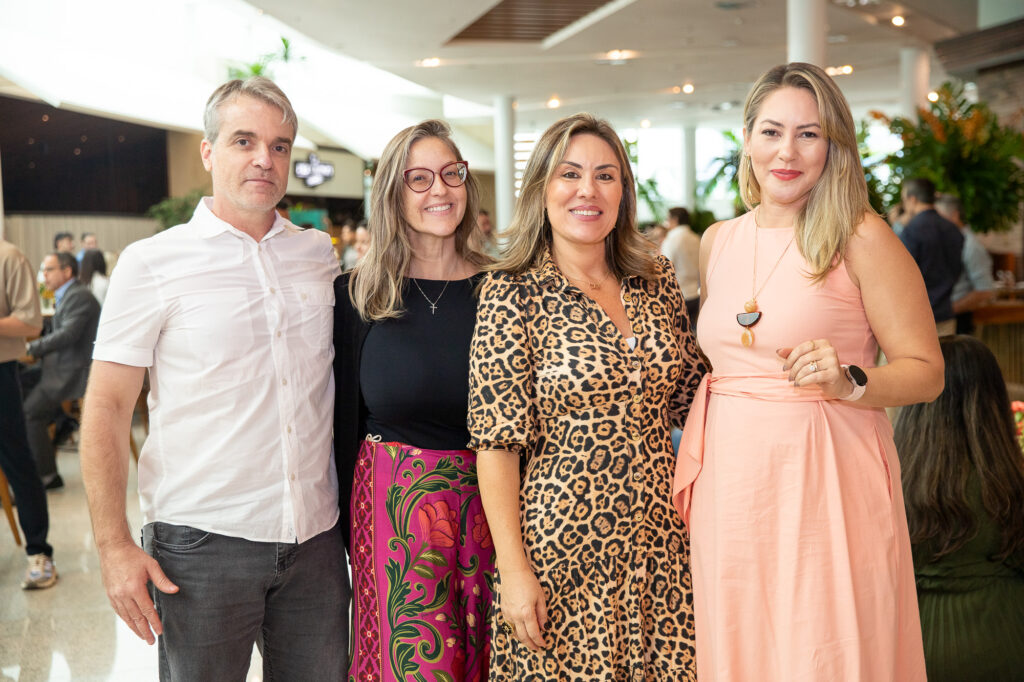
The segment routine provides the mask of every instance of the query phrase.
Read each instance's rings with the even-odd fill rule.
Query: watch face
[[[859,367],[851,364],[848,368],[849,375],[857,386],[865,386],[867,383],[867,374]]]

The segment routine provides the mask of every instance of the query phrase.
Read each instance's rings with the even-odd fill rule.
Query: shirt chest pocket
[[[287,297],[291,314],[299,327],[299,335],[310,348],[319,351],[325,350],[331,345],[333,333],[333,317],[335,296],[332,283],[316,282],[296,283]]]

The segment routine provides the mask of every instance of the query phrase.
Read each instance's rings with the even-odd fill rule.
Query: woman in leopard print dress
[[[470,447],[477,451],[481,495],[497,552],[496,609],[492,637],[491,680],[695,680],[688,538],[670,499],[674,462],[669,428],[682,423],[704,370],[696,352],[682,297],[670,264],[654,256],[636,228],[634,179],[623,146],[608,123],[580,113],[556,123],[544,133],[529,161],[502,260],[483,282],[470,358]]]

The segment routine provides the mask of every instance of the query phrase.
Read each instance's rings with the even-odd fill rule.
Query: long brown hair
[[[795,242],[809,266],[812,281],[821,282],[844,256],[849,241],[867,213],[872,213],[856,139],[856,130],[848,103],[835,83],[821,68],[811,64],[795,62],[774,67],[761,76],[748,95],[744,110],[744,122],[748,137],[754,133],[754,124],[767,97],[783,87],[801,88],[811,93],[817,104],[822,135],[829,142],[826,161],[821,175],[796,219]],[[761,188],[753,172],[751,158],[744,152],[739,166],[739,181],[741,196],[748,209],[752,209],[762,202]]]
[[[927,543],[933,560],[956,551],[978,533],[978,522],[967,501],[968,479],[975,473],[980,480],[982,501],[987,512],[1002,532],[1001,560],[1024,546],[1024,458],[1016,440],[1015,427],[1005,384],[994,355],[981,341],[969,336],[941,337],[940,345],[945,361],[945,390],[935,401],[907,406],[901,409],[895,425],[895,440],[902,468],[902,482],[912,545]]]
[[[614,228],[605,239],[605,254],[607,265],[617,279],[637,275],[649,280],[656,276],[655,258],[647,241],[637,230],[635,181],[628,157],[619,137],[607,122],[588,113],[580,113],[558,120],[542,134],[527,163],[520,193],[509,227],[503,234],[507,240],[499,260],[492,268],[518,274],[538,265],[541,255],[551,240],[551,226],[545,210],[545,201],[547,186],[564,157],[573,135],[592,134],[604,140],[614,152],[621,170],[622,196]]]
[[[431,119],[402,130],[386,146],[378,164],[371,191],[371,211],[367,226],[371,237],[369,249],[353,272],[350,284],[350,298],[363,319],[373,321],[399,317],[403,311],[402,290],[412,255],[407,222],[404,216],[404,173],[411,147],[422,139],[435,138],[447,145],[458,160],[464,159],[451,137],[451,129],[445,121]],[[469,241],[475,229],[479,203],[479,188],[471,169],[464,185],[467,196],[464,215],[455,232],[455,248],[460,257],[478,268],[484,268],[491,260],[477,251]]]

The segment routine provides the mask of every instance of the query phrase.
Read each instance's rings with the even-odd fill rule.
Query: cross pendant
[[[434,304],[430,304],[431,311],[432,315],[434,315],[436,311],[437,306]]]

